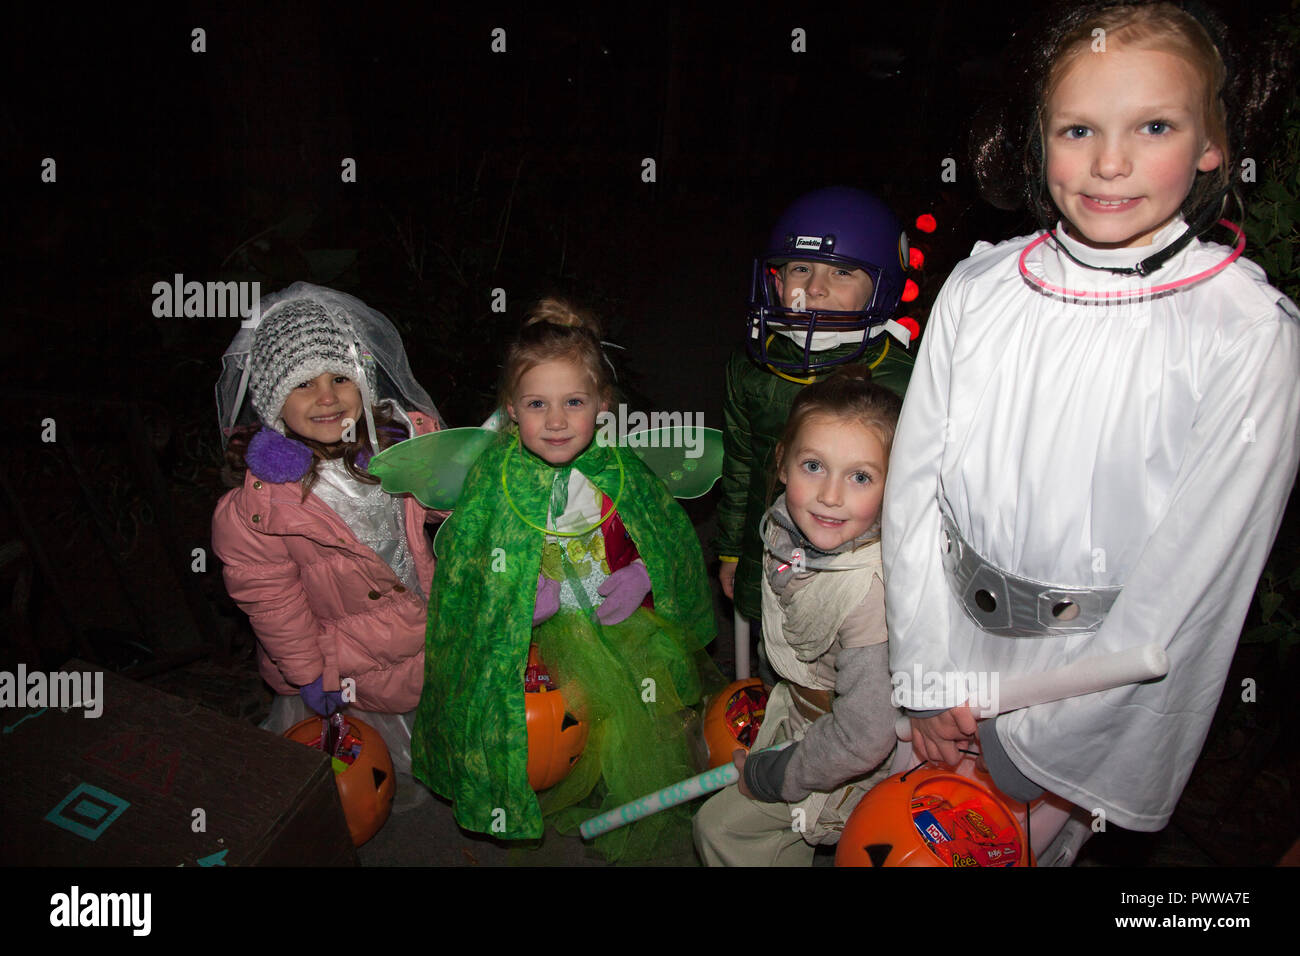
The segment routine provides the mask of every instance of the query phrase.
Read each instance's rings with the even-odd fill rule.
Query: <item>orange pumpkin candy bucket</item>
[[[760,678],[754,677],[733,682],[715,695],[709,702],[702,725],[702,734],[708,753],[708,767],[715,768],[730,762],[736,748],[748,752],[757,735],[765,713],[767,693]]]
[[[930,765],[891,776],[866,794],[850,816],[839,839],[835,859],[836,866],[909,867],[1033,866],[1023,828],[992,787],[951,770]]]
[[[530,647],[525,676],[525,706],[528,742],[527,771],[530,786],[536,791],[546,790],[563,780],[583,753],[588,738],[589,728],[587,723],[578,719],[567,710],[563,692],[553,686],[550,676],[534,645]]]
[[[389,752],[380,734],[369,725],[351,716],[345,716],[335,752],[331,758],[341,802],[354,845],[360,847],[377,833],[386,822],[391,812],[396,787],[395,776]],[[323,718],[311,717],[289,728],[283,736],[314,749],[323,750]]]

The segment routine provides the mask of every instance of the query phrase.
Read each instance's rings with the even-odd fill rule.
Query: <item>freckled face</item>
[[[851,420],[811,416],[801,427],[791,447],[783,455],[779,476],[786,487],[786,501],[791,518],[813,545],[824,551],[829,551],[866,533],[879,520],[887,466],[883,444],[874,430]]]
[[[606,403],[600,402],[593,383],[579,364],[562,359],[537,365],[521,376],[514,399],[506,405],[512,420],[518,423],[521,441],[527,449],[552,465],[561,466],[573,461],[590,445],[595,433],[596,416],[607,408]]]
[[[1043,121],[1047,183],[1050,194],[1067,221],[1070,235],[1095,248],[1124,248],[1150,245],[1154,234],[1173,219],[1191,189],[1198,171],[1210,172],[1224,161],[1221,150],[1208,142],[1202,108],[1203,79],[1183,57],[1157,50],[1112,45],[1106,53],[1082,52],[1069,67],[1047,104]]]

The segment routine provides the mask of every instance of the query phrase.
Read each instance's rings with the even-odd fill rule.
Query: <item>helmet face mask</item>
[[[856,188],[834,187],[806,194],[784,211],[772,232],[767,253],[754,261],[749,305],[747,351],[754,360],[780,370],[806,372],[826,369],[858,360],[871,345],[872,333],[894,316],[904,285],[903,273],[908,254],[906,237],[893,213],[877,198]],[[871,300],[861,310],[793,309],[785,306],[775,286],[775,268],[794,262],[824,263],[838,268],[863,270],[872,281]],[[777,359],[768,354],[768,342],[773,334],[784,334],[803,352],[797,361]],[[851,344],[859,346],[849,354],[836,354],[834,359],[821,354]]]

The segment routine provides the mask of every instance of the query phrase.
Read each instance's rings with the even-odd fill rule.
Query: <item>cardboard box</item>
[[[0,674],[0,819],[4,819],[0,848],[0,864],[52,866],[140,866],[356,865],[357,860],[326,755],[190,702],[73,660],[53,680],[28,674],[18,697],[13,695],[19,673]],[[60,710],[77,691],[84,691],[69,709]]]

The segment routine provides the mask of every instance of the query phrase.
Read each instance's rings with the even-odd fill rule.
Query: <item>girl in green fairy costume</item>
[[[414,775],[455,803],[455,818],[465,828],[509,839],[539,838],[545,818],[566,831],[587,817],[689,776],[694,772],[686,728],[700,692],[696,655],[714,636],[714,618],[699,542],[685,512],[634,452],[595,442],[597,415],[607,409],[613,393],[593,322],[559,300],[545,300],[536,308],[505,360],[500,399],[512,424],[473,462],[454,512],[438,538],[439,561],[429,606],[424,687],[412,742]],[[524,679],[530,644],[535,644],[569,710],[590,728],[585,751],[564,780],[538,795],[528,785]],[[662,814],[601,838],[598,848],[612,858],[636,859],[690,845],[689,819]]]

